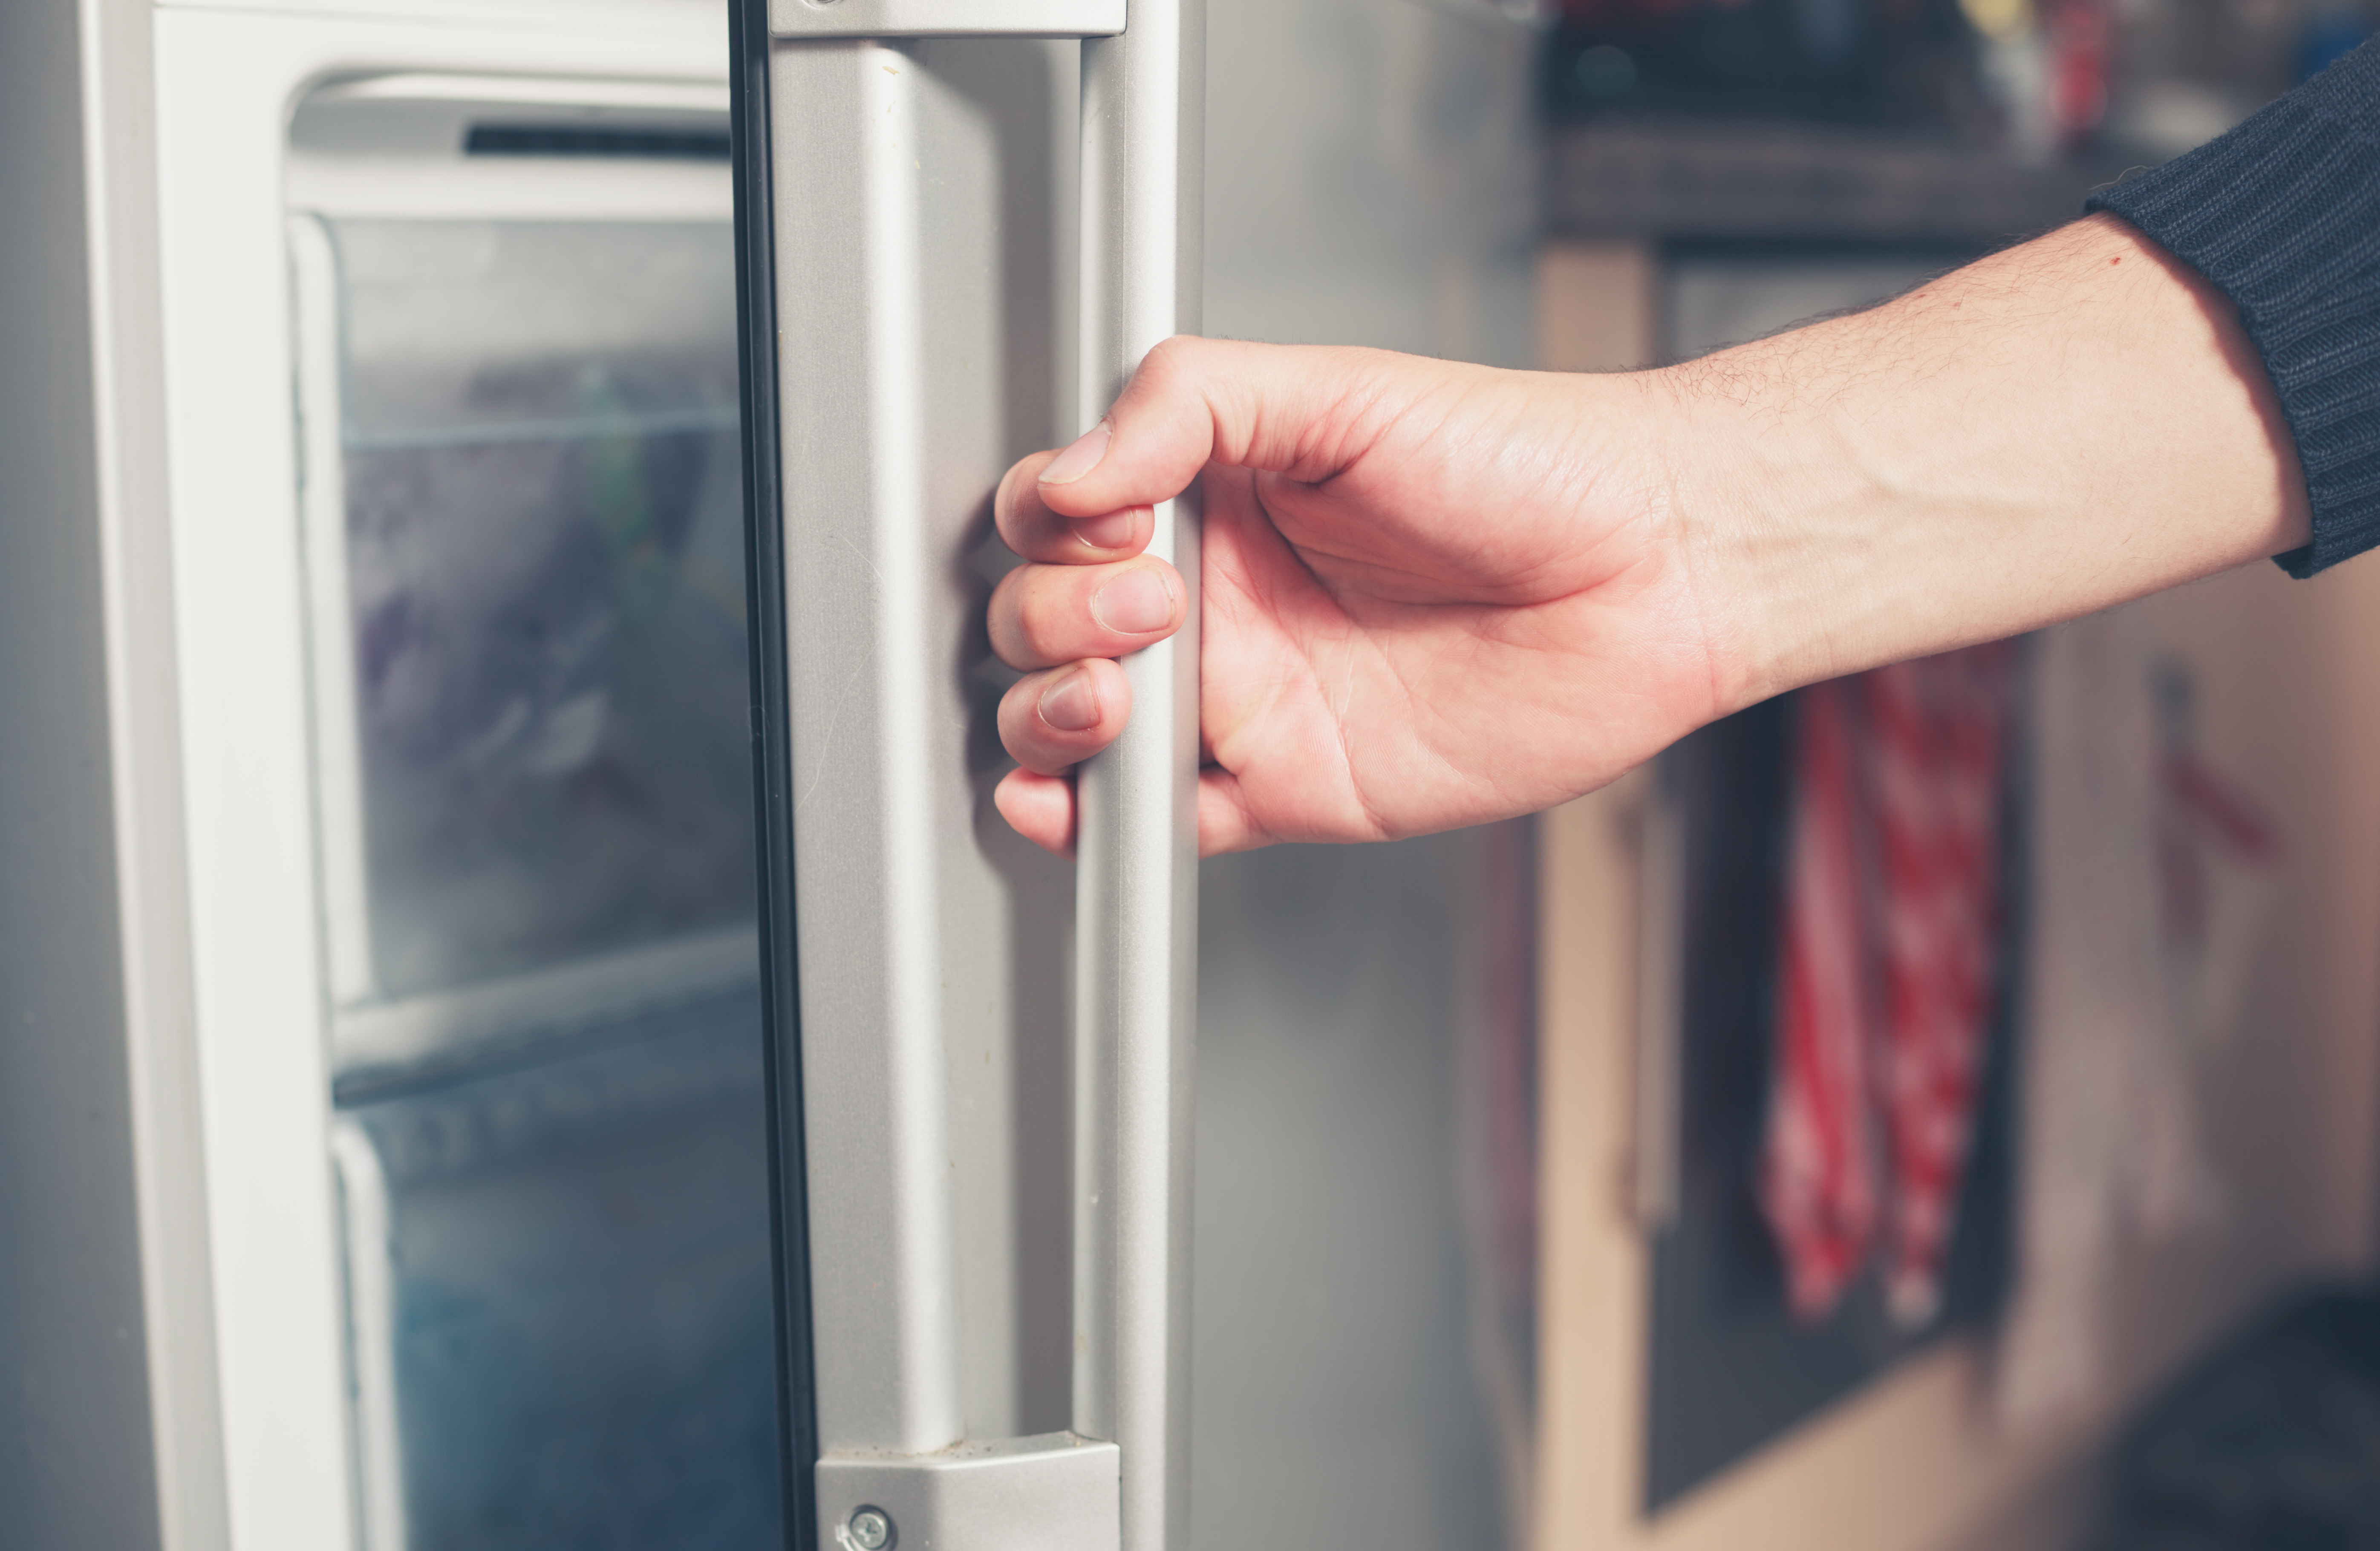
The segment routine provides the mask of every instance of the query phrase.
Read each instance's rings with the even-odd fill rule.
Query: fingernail
[[[1093,470],[1102,459],[1108,448],[1111,434],[1108,423],[1103,419],[1066,448],[1043,470],[1038,482],[1044,485],[1063,485],[1075,482]]]
[[[1087,731],[1099,721],[1099,700],[1086,673],[1078,669],[1062,676],[1046,688],[1038,702],[1038,714],[1050,727],[1066,732]]]
[[[1150,634],[1163,629],[1172,623],[1173,608],[1170,588],[1155,569],[1138,566],[1109,582],[1092,598],[1092,612],[1099,624],[1111,630],[1128,635]]]
[[[1136,512],[1127,511],[1081,521],[1075,525],[1076,535],[1085,545],[1097,549],[1111,550],[1123,547],[1131,543],[1136,522]]]

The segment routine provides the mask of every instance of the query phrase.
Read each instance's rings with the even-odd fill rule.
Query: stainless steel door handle
[[[1177,1551],[1187,1545],[1192,1094],[1196,948],[1199,595],[1199,517],[1196,487],[1158,508],[1150,552],[1173,563],[1189,588],[1187,621],[1177,636],[1124,660],[1133,693],[1133,719],[1119,741],[1078,769],[1074,1431],[1117,1441],[1123,1448],[1123,1544],[1132,1551]],[[1122,35],[1085,42],[1083,55],[1082,423],[1102,416],[1148,352],[1172,334],[1197,332],[1201,301],[1204,70],[1204,0],[1133,0],[1130,24]]]

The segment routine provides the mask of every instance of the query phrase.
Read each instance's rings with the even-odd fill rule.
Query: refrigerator
[[[1519,1544],[1527,1454],[1523,1142],[1526,837],[1511,829],[1348,853],[1302,847],[1197,866],[1184,820],[1196,654],[1143,653],[1132,739],[1091,771],[1080,859],[1044,856],[1001,823],[983,602],[1005,565],[986,503],[1005,465],[1093,419],[1142,351],[1174,331],[1392,346],[1524,364],[1531,222],[1526,18],[1468,0],[785,0],[727,10],[693,0],[301,0],[235,5],[91,0],[0,18],[0,699],[16,732],[0,745],[0,1339],[16,1419],[0,1467],[0,1542],[30,1547],[1135,1547]],[[1164,530],[1189,565],[1194,499]]]

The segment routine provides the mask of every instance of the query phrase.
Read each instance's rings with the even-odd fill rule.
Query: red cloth
[[[1968,1151],[1998,953],[1999,828],[2016,649],[2002,642],[1886,668],[1807,689],[1799,697],[1774,1069],[1758,1194],[1785,1262],[1790,1303],[1803,1320],[1823,1319],[1870,1262],[1878,1262],[1889,1306],[1900,1322],[1920,1325],[1935,1313]]]
[[[1897,1318],[1912,1326],[1931,1318],[1940,1303],[1940,1278],[1970,1145],[2000,939],[1999,827],[2013,695],[2014,647],[2003,642],[1889,667],[1863,676],[1869,710],[1876,822],[1880,835],[1885,1125],[1888,1132],[1891,1201],[1883,1269],[1888,1300]]]
[[[1784,1254],[1790,1303],[1799,1315],[1814,1319],[1831,1310],[1867,1256],[1878,1216],[1878,1160],[1873,1124],[1873,1005],[1864,928],[1864,858],[1861,855],[1858,788],[1860,696],[1851,680],[1810,686],[1799,694],[1775,1054],[1760,1200]]]

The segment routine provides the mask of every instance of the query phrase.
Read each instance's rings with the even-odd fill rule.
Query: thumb
[[[1329,478],[1352,455],[1345,430],[1362,416],[1348,413],[1351,404],[1379,408],[1378,379],[1409,360],[1388,352],[1347,347],[1293,346],[1211,340],[1184,334],[1151,349],[1103,420],[1042,468],[1038,486],[1045,505],[1063,517],[1082,518],[1170,500],[1186,489],[1209,462],[1269,471],[1309,481]]]

